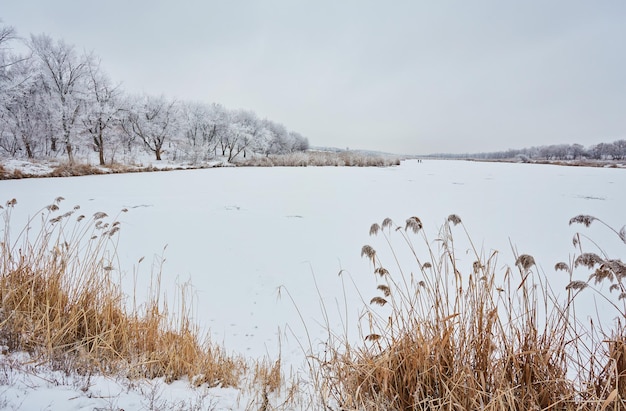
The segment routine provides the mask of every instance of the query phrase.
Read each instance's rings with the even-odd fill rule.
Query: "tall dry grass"
[[[323,151],[307,151],[276,155],[260,156],[237,160],[236,164],[240,166],[267,167],[279,166],[284,167],[333,166],[366,167],[386,167],[400,164],[400,157],[389,155],[379,155],[350,151],[341,151],[337,152]]]
[[[545,276],[538,269],[532,255],[517,255],[513,266],[502,269],[497,261],[497,252],[485,255],[475,248],[460,218],[451,214],[434,242],[427,237],[419,218],[411,217],[400,227],[388,219],[371,227],[370,234],[382,240],[382,253],[369,245],[363,247],[362,256],[370,260],[378,284],[360,319],[363,331],[361,344],[331,333],[324,355],[311,362],[319,400],[329,409],[364,410],[626,410],[626,336],[623,325],[626,311],[619,302],[626,296],[623,280],[626,275],[626,267],[621,261],[580,252],[573,265],[559,263],[555,268],[569,270],[571,280],[564,290],[553,290]],[[616,313],[602,313],[607,318],[618,317],[610,329],[582,321],[576,317],[576,302],[582,292],[587,292],[595,281],[611,281],[611,290],[621,291],[618,299],[605,295],[596,287],[595,292],[610,300]],[[473,256],[474,263],[467,267],[459,263],[456,238],[464,240],[463,251]],[[595,270],[588,281],[574,280],[574,266],[584,265]],[[592,216],[577,216],[570,223],[590,223]],[[617,233],[626,244],[626,235],[623,229]]]
[[[10,199],[1,210],[4,223],[0,245],[0,344],[5,352],[26,351],[37,361],[69,372],[125,375],[131,378],[147,378],[164,377],[169,381],[186,376],[196,384],[235,386],[248,366],[242,357],[230,355],[202,335],[191,321],[188,290],[181,289],[181,304],[173,314],[160,299],[159,275],[155,275],[154,286],[146,303],[139,306],[129,304],[129,296],[121,292],[120,269],[116,266],[117,238],[122,223],[117,219],[111,219],[104,213],[96,213],[92,216],[81,215],[78,206],[64,213],[59,210],[63,198],[59,197],[51,204],[39,211],[13,239],[10,218],[17,202]]]

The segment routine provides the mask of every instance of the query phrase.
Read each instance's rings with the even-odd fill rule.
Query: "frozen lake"
[[[475,244],[486,252],[500,250],[499,264],[514,266],[513,245],[519,253],[533,254],[540,271],[555,278],[553,286],[560,290],[566,283],[553,269],[555,262],[567,261],[574,252],[571,239],[577,230],[598,241],[612,258],[623,258],[625,245],[600,224],[568,226],[569,218],[582,213],[596,216],[619,230],[626,222],[626,171],[619,169],[450,161],[406,161],[394,168],[228,168],[68,178],[0,181],[0,200],[18,199],[13,221],[14,229],[59,195],[65,197],[61,211],[80,205],[85,215],[101,210],[114,217],[124,207],[130,211],[118,216],[122,223],[118,251],[125,289],[131,290],[136,277],[138,298],[148,288],[154,259],[164,254],[162,288],[172,300],[176,295],[175,286],[189,281],[193,286],[195,299],[194,320],[227,348],[256,358],[268,354],[274,358],[281,344],[284,362],[298,365],[303,357],[299,343],[309,344],[299,315],[303,317],[314,346],[324,338],[320,301],[326,305],[332,330],[342,333],[343,325],[337,307],[345,306],[339,271],[344,270],[369,294],[374,279],[369,262],[359,255],[363,244],[382,246],[381,239],[368,236],[370,225],[388,217],[401,226],[408,217],[419,216],[431,241],[450,213],[460,215]],[[348,292],[348,325],[361,302],[356,294]],[[295,307],[284,292],[278,299],[278,289],[282,286],[297,301]],[[471,267],[471,257],[461,264]],[[457,252],[461,260],[466,249]]]

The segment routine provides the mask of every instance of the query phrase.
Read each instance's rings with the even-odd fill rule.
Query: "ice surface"
[[[624,255],[624,244],[601,225],[593,224],[589,228],[567,225],[570,218],[579,214],[592,214],[619,229],[626,223],[626,171],[619,169],[450,161],[404,161],[400,167],[384,168],[303,167],[299,168],[227,168],[65,178],[0,181],[0,201],[17,198],[12,225],[18,225],[60,195],[64,197],[63,207],[81,206],[81,213],[88,215],[101,210],[114,217],[123,208],[130,210],[117,218],[122,222],[118,250],[125,289],[132,289],[135,276],[139,301],[149,285],[154,256],[164,256],[162,288],[174,302],[176,285],[191,282],[195,293],[194,319],[204,330],[209,330],[213,340],[230,350],[255,358],[266,356],[274,360],[280,349],[284,365],[297,369],[304,364],[303,349],[322,350],[326,332],[321,306],[323,302],[331,330],[343,334],[347,323],[349,335],[358,338],[355,319],[363,303],[350,281],[354,281],[369,302],[375,280],[370,263],[359,255],[363,245],[383,246],[379,239],[368,236],[370,225],[388,217],[401,226],[410,216],[419,216],[430,239],[434,240],[449,213],[460,215],[475,244],[486,252],[499,250],[499,264],[514,266],[513,249],[533,256],[556,290],[563,290],[567,280],[553,269],[555,262],[567,261],[575,251],[570,239],[579,230],[600,243],[608,254],[618,259]],[[92,409],[99,405],[71,387],[58,388],[35,384],[18,388],[0,387],[10,399],[19,392],[24,403],[45,407],[63,397],[83,395],[72,409]],[[473,260],[460,240],[459,265],[470,267]],[[55,391],[49,401],[37,393]],[[126,397],[115,396],[122,409]],[[347,303],[344,299],[343,280],[346,284]]]

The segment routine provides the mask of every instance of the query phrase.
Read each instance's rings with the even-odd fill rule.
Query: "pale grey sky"
[[[590,1],[486,1],[452,0],[448,1],[232,0],[213,1],[113,0],[99,2],[79,0],[0,0],[0,20],[16,29],[21,36],[44,33],[101,56],[104,70],[127,91],[171,96],[178,99],[221,103],[228,107],[250,109],[308,137],[312,145],[371,149],[398,153],[473,152],[563,143],[592,144],[626,138],[626,0]]]

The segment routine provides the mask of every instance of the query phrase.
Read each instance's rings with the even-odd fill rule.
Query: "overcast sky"
[[[163,94],[177,99],[220,103],[229,108],[247,108],[308,137],[312,145],[356,148],[415,154],[492,151],[560,143],[579,143],[585,146],[626,138],[626,1],[482,1],[356,1],[325,0],[213,1],[111,0],[98,2],[79,0],[0,0],[0,19],[24,37],[42,32],[100,56],[104,70],[129,93]]]

